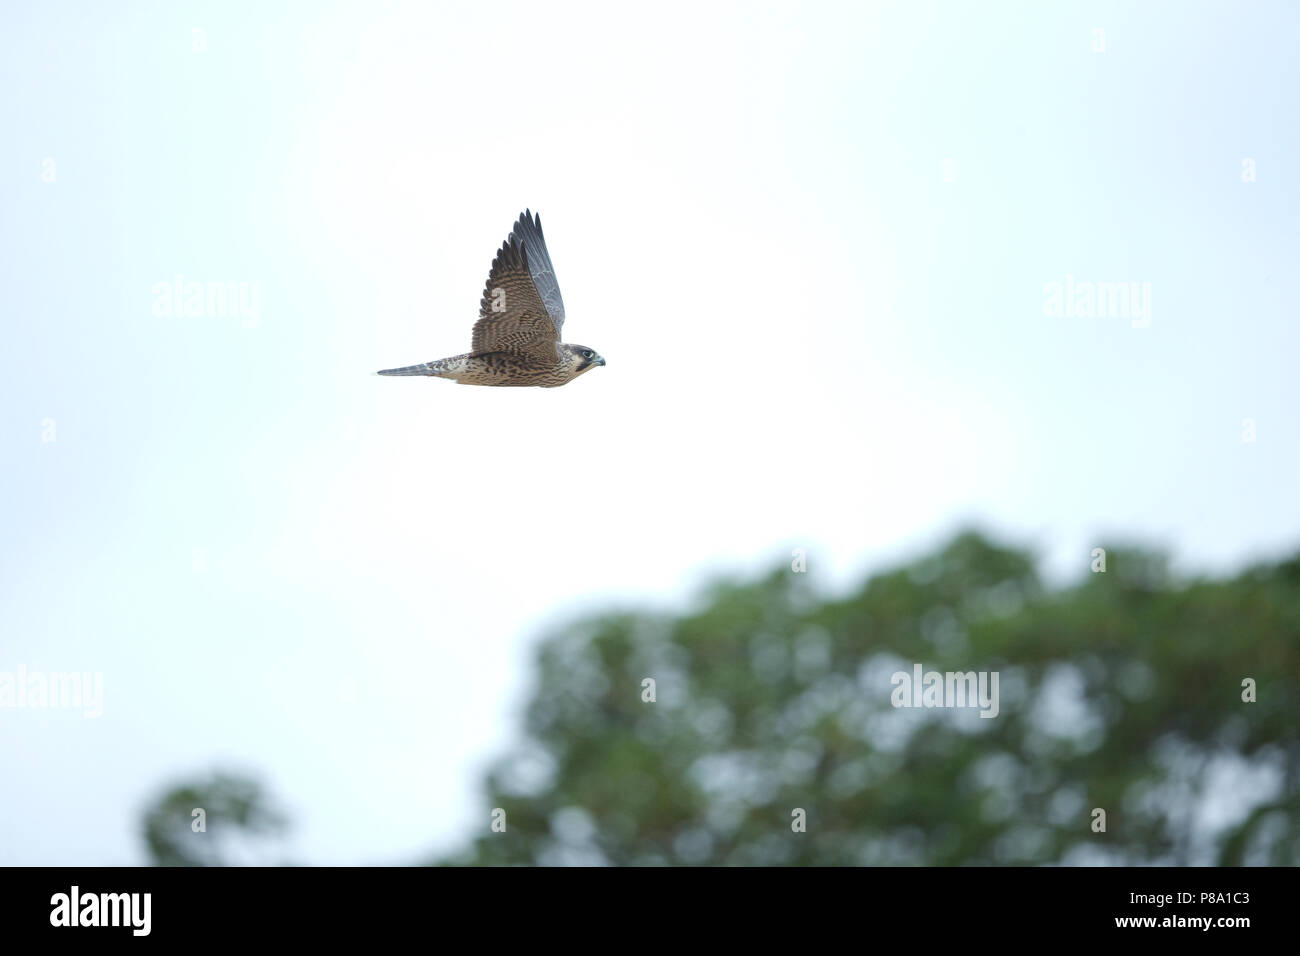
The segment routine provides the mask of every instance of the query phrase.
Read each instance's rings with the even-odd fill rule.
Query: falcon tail
[[[470,353],[453,356],[411,366],[381,370],[377,374],[385,376],[426,376],[457,380],[469,367]]]
[[[376,374],[388,376],[437,376],[443,373],[435,367],[437,363],[423,363],[418,365],[382,370]]]

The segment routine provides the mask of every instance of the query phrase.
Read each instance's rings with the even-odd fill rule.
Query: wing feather
[[[540,218],[525,210],[494,259],[480,305],[480,317],[474,326],[472,348],[475,353],[510,352],[529,360],[549,365],[556,363],[564,316],[563,303],[541,229]]]

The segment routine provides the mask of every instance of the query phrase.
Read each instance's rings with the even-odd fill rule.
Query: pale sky
[[[1168,548],[1185,571],[1223,573],[1300,547],[1295,303],[1300,11],[1289,3],[491,5],[260,3],[98,5],[8,3],[0,14],[0,271],[6,346],[0,354],[0,671],[101,672],[104,712],[0,707],[0,864],[143,863],[138,812],[163,787],[222,766],[257,772],[292,812],[291,852],[304,863],[401,863],[464,844],[489,823],[477,786],[482,767],[519,735],[534,642],[570,618],[611,604],[680,607],[713,572],[762,570],[806,548],[810,576],[834,590],[934,546],[967,521],[1037,551],[1059,578],[1084,573],[1092,546],[1128,539]],[[566,339],[595,347],[609,363],[562,389],[483,389],[371,373],[466,351],[490,259],[524,207],[540,212],[567,309]],[[1151,297],[1147,316],[1049,314],[1049,286],[1134,282]],[[248,297],[250,316],[158,314],[155,287],[181,282],[232,283]]]

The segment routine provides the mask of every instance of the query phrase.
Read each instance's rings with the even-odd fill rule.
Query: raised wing
[[[559,358],[555,345],[560,341],[564,315],[564,307],[542,232],[539,218],[526,211],[520,218],[493,262],[480,307],[480,317],[474,326],[472,344],[473,352],[509,352],[546,364],[552,364]]]

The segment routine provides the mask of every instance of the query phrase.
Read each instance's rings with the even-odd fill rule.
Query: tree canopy
[[[1077,584],[1045,588],[1029,555],[967,531],[929,558],[874,576],[847,599],[822,600],[803,574],[783,565],[756,582],[716,584],[698,611],[678,618],[626,612],[580,621],[542,641],[523,745],[495,764],[486,781],[488,807],[504,811],[504,833],[488,826],[451,864],[1037,864],[1048,863],[1295,864],[1300,858],[1300,560],[1250,569],[1230,580],[1174,581],[1161,554],[1113,548]],[[974,708],[895,708],[892,677],[920,665],[928,672],[999,672],[997,717],[982,718]]]
[[[1030,554],[967,531],[930,556],[871,577],[848,597],[827,598],[805,574],[783,564],[756,581],[714,583],[689,614],[626,611],[583,618],[546,636],[537,647],[534,687],[518,746],[496,761],[486,776],[482,826],[458,853],[427,861],[440,864],[954,865],[959,864],[1297,864],[1300,850],[1300,558],[1251,568],[1227,580],[1175,580],[1163,555],[1137,548],[1111,548],[1074,584],[1046,587]],[[899,676],[926,673],[987,676],[997,691],[997,706],[905,707]],[[175,834],[205,795],[176,790],[153,810],[146,833],[155,863],[216,862],[177,850]],[[225,800],[236,826],[274,818],[234,798]],[[267,798],[245,785],[236,790],[259,807]]]

